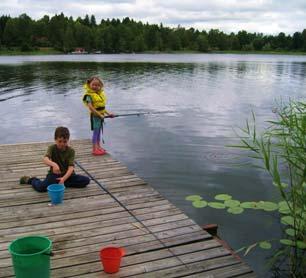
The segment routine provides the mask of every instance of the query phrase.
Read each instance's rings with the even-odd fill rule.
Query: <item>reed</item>
[[[271,249],[272,245],[276,245],[276,251],[269,261],[269,266],[276,277],[306,277],[306,103],[302,101],[297,101],[289,100],[288,104],[279,103],[274,111],[275,119],[268,122],[268,127],[259,133],[256,124],[256,118],[253,112],[251,120],[247,120],[245,128],[240,128],[237,134],[240,140],[240,144],[231,147],[239,148],[248,152],[248,156],[252,159],[254,167],[259,167],[268,172],[272,179],[271,186],[277,186],[281,200],[277,203],[269,201],[247,202],[241,202],[237,200],[233,200],[231,195],[225,194],[221,194],[214,196],[218,202],[208,202],[197,195],[187,196],[186,199],[192,201],[193,206],[200,208],[208,206],[219,209],[227,209],[227,212],[234,214],[240,214],[246,209],[261,209],[267,212],[275,211],[283,229],[283,234],[281,238],[268,239],[260,242],[256,242],[248,246],[243,247],[236,252],[245,250],[245,256],[254,248],[258,246],[264,249]]]
[[[253,158],[262,162],[263,167],[271,176],[274,184],[278,189],[284,205],[279,214],[279,220],[285,227],[285,238],[280,240],[282,247],[275,254],[272,259],[272,268],[281,275],[285,272],[292,277],[305,277],[306,265],[305,253],[306,243],[306,103],[301,101],[296,101],[290,100],[288,104],[280,103],[275,111],[276,119],[272,121],[268,121],[269,125],[260,135],[257,135],[256,128],[256,121],[254,113],[251,124],[247,121],[246,128],[241,129],[242,133],[240,137],[241,144],[240,147],[251,151]],[[286,261],[286,266],[281,265]]]

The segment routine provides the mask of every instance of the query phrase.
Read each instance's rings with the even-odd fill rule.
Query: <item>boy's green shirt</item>
[[[65,175],[67,171],[69,166],[74,166],[75,153],[74,149],[68,146],[65,150],[59,150],[55,144],[54,145],[50,145],[47,150],[46,156],[54,162],[57,163],[60,168],[61,174],[61,175]],[[49,173],[52,173],[52,169],[50,167]]]

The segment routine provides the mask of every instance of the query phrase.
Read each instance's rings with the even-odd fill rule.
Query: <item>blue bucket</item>
[[[50,196],[51,202],[51,203],[55,205],[57,204],[61,204],[63,201],[64,194],[65,188],[66,187],[62,184],[52,184],[47,187],[49,198]]]

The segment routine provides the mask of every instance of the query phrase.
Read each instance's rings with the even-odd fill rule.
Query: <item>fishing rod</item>
[[[173,111],[162,111],[158,112],[144,112],[134,113],[120,114],[116,114],[112,116],[106,116],[103,118],[111,118],[122,117],[133,116],[150,115],[161,114],[172,113],[176,113]]]
[[[186,267],[188,267],[183,259],[170,249],[168,245],[157,236],[140,218],[136,215],[124,204],[111,192],[109,190],[103,182],[98,180],[92,175],[89,172],[81,163],[75,160],[75,164],[86,173],[87,176],[93,181],[103,190],[116,202],[136,221],[140,225],[134,225],[133,222],[131,224],[147,234],[147,233],[153,236],[155,240],[157,240],[162,246],[162,248],[158,246],[155,250],[161,250],[159,249],[165,248],[176,258]]]

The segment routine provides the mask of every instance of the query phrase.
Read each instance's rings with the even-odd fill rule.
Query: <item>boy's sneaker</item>
[[[29,176],[22,176],[20,179],[20,184],[29,184],[29,181],[31,177]]]

